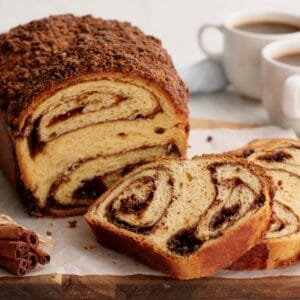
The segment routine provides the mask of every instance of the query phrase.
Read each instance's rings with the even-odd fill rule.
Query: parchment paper
[[[44,248],[51,254],[51,263],[44,267],[38,267],[28,275],[38,275],[55,273],[83,275],[127,275],[140,274],[163,275],[156,272],[131,258],[108,249],[104,248],[97,243],[91,231],[82,217],[58,219],[37,219],[30,217],[26,214],[17,194],[0,171],[0,213],[8,214],[19,223],[45,236],[47,231],[52,233],[54,240],[54,245],[50,248]],[[267,137],[283,137],[294,138],[297,136],[290,130],[284,130],[274,127],[261,127],[263,128],[232,130],[225,129],[209,130],[196,129],[191,131],[189,143],[190,144],[189,155],[191,157],[197,154],[206,153],[214,153],[226,151],[243,145],[253,139]],[[249,278],[286,275],[300,275],[300,262],[284,269],[266,271],[236,272],[225,270],[214,275],[230,278]],[[75,228],[70,228],[69,221],[77,220],[77,224]],[[0,268],[0,276],[8,276],[10,274]],[[207,140],[208,136],[212,137],[211,142]]]

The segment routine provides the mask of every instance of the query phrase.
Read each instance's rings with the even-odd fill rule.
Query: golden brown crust
[[[270,212],[269,208],[266,207],[258,212],[245,223],[239,227],[232,230],[218,240],[218,242],[207,247],[198,255],[193,256],[189,259],[168,257],[161,253],[159,249],[153,249],[151,246],[126,236],[110,227],[105,227],[93,222],[87,215],[86,219],[99,242],[106,247],[113,249],[125,254],[130,255],[143,262],[153,268],[157,270],[179,279],[190,279],[208,276],[228,266],[251,248],[262,241],[262,233],[267,229],[269,222],[268,220]]]
[[[230,269],[239,271],[243,270],[247,270],[266,269],[267,267],[267,263],[269,255],[269,250],[266,244],[267,243],[261,243],[255,246],[247,252],[240,258],[233,263],[230,267]]]
[[[239,271],[244,270],[256,270],[263,269],[280,268],[285,267],[291,264],[300,259],[300,237],[294,237],[296,238],[286,240],[284,239],[265,240],[251,249],[231,265],[230,269]]]
[[[230,265],[241,256],[254,246],[262,241],[265,232],[269,225],[271,210],[270,204],[271,200],[271,185],[270,178],[266,175],[262,169],[243,159],[237,159],[231,156],[217,155],[203,155],[202,158],[218,157],[227,160],[237,162],[249,168],[258,175],[264,187],[264,192],[267,200],[262,208],[260,209],[247,220],[238,226],[234,226],[230,228],[220,237],[216,240],[211,241],[203,246],[203,249],[187,257],[183,257],[167,254],[158,248],[156,248],[139,238],[123,229],[114,226],[109,224],[103,224],[96,221],[93,217],[92,213],[94,208],[98,206],[101,199],[105,199],[106,195],[118,185],[122,182],[126,180],[128,176],[126,176],[116,183],[97,201],[92,205],[89,211],[85,216],[87,221],[99,242],[105,246],[126,254],[130,255],[143,262],[155,269],[180,279],[191,279],[210,275],[215,272]],[[167,158],[165,160],[171,160]]]
[[[168,94],[170,99],[174,102],[174,107],[186,117],[188,112],[187,107],[188,90],[177,74],[170,57],[161,46],[161,42],[154,37],[145,35],[136,27],[127,22],[108,21],[90,16],[78,17],[71,15],[61,15],[35,21],[13,28],[7,33],[0,35],[0,99],[0,106],[8,111],[8,120],[11,125],[18,126],[18,119],[22,112],[48,91],[52,93],[66,85],[84,80],[86,75],[111,73],[140,78]]]
[[[260,244],[254,247],[230,266],[230,269],[237,270],[253,270],[257,269],[280,268],[291,264],[300,258],[300,236],[294,236],[290,237],[271,239],[266,239]],[[267,151],[276,149],[277,145],[293,145],[300,148],[300,144],[299,140],[274,138],[275,139],[266,139],[254,140],[243,147],[228,153],[231,155],[247,158],[256,151]],[[273,182],[273,191],[276,188]]]

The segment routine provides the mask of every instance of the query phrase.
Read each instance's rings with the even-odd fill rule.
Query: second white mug
[[[223,25],[204,24],[199,30],[198,35],[200,48],[208,57],[221,62],[224,66],[226,74],[229,80],[240,94],[255,99],[260,100],[262,95],[261,70],[261,52],[264,47],[271,42],[299,34],[300,26],[300,17],[293,15],[280,13],[256,11],[249,11],[247,12],[238,12],[226,19]],[[224,35],[223,50],[221,53],[215,53],[210,51],[204,43],[203,34],[208,28],[214,28],[220,31]],[[281,32],[276,33],[272,32],[258,32],[243,30],[242,25],[249,24],[262,23],[262,22],[271,24],[283,24],[291,27],[291,31]],[[297,30],[292,30],[294,27]]]
[[[263,103],[273,123],[274,123],[286,128],[293,128],[300,135],[300,36],[275,42],[265,47],[262,54],[263,62],[262,62],[263,96]]]

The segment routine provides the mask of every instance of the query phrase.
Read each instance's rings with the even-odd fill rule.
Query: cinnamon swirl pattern
[[[161,46],[160,41],[145,35],[138,29],[127,23],[98,19],[88,16],[80,18],[68,15],[52,17],[12,29],[9,33],[0,36],[0,96],[5,100],[0,103],[14,149],[23,194],[32,213],[38,215],[68,216],[84,213],[92,202],[103,193],[119,178],[138,166],[159,157],[180,157],[186,155],[188,130],[187,107],[187,89],[179,78],[166,51]],[[7,147],[4,143],[0,140],[0,149]],[[10,52],[4,49],[9,46],[13,47]],[[10,70],[10,65],[14,65],[14,70]],[[8,164],[2,160],[1,165]]]
[[[26,160],[26,170],[22,171],[32,180],[29,188],[36,199],[38,208],[46,213],[48,208],[55,210],[65,210],[66,212],[72,208],[83,211],[113,183],[119,178],[135,167],[157,157],[170,156],[178,157],[185,154],[185,140],[186,134],[182,125],[177,123],[169,113],[171,109],[161,98],[149,91],[145,87],[134,84],[106,79],[83,83],[70,87],[58,92],[39,105],[34,112],[27,117],[22,127],[22,134],[19,140],[19,148]]]
[[[245,269],[268,268],[281,267],[291,263],[299,258],[300,254],[300,205],[299,201],[300,185],[300,142],[295,140],[275,139],[269,140],[259,140],[251,143],[241,150],[237,150],[234,154],[239,156],[243,156],[264,168],[267,174],[272,178],[274,187],[274,197],[271,222],[269,229],[266,234],[265,239],[263,243],[264,247],[260,247],[265,254],[261,256],[259,263],[258,260],[258,248],[253,250],[253,254],[249,253],[234,264],[232,268]]]
[[[121,180],[92,206],[86,216],[88,222],[96,234],[100,242],[107,246],[115,248],[113,244],[108,239],[113,240],[120,236],[137,247],[143,247],[151,252],[159,248],[159,259],[170,257],[181,260],[192,260],[213,244],[217,244],[229,232],[234,232],[239,224],[241,225],[248,221],[257,214],[263,212],[265,218],[256,229],[255,236],[267,227],[269,212],[269,191],[266,181],[256,169],[238,160],[220,156],[204,156],[190,161],[172,160],[165,160],[140,167]],[[166,272],[171,272],[171,267],[164,265]],[[237,252],[246,250],[240,250],[230,255],[239,255]],[[121,250],[131,254],[130,250]],[[254,243],[255,237],[250,243]],[[138,252],[142,250],[134,248]],[[147,259],[147,263],[152,264]]]
[[[138,176],[125,185],[122,190],[111,202],[106,208],[106,216],[109,221],[119,227],[133,232],[146,234],[154,230],[156,226],[165,213],[170,204],[173,199],[173,185],[174,181],[173,176],[168,169],[161,168],[155,169],[152,168],[145,171],[142,176]],[[161,193],[163,193],[163,197],[160,197]]]

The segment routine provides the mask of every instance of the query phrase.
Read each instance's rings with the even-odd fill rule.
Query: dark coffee
[[[267,34],[283,34],[292,33],[296,32],[300,30],[300,27],[294,24],[272,21],[251,21],[253,22],[244,23],[236,25],[235,28],[245,31],[254,33]]]
[[[300,52],[293,52],[277,57],[274,58],[274,59],[282,63],[284,63],[290,65],[296,66],[300,66]]]

